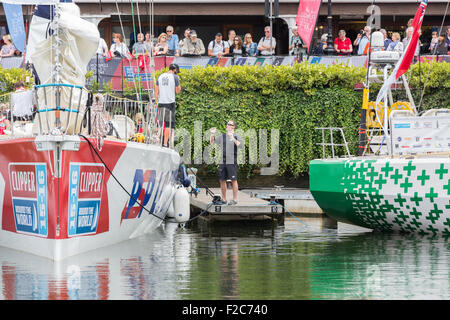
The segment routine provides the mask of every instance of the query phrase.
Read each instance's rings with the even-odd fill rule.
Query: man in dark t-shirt
[[[226,182],[228,180],[232,180],[233,198],[227,205],[233,205],[237,204],[238,185],[237,178],[238,167],[237,160],[237,154],[238,148],[242,148],[243,146],[241,137],[234,132],[235,126],[235,121],[229,120],[226,127],[226,133],[215,137],[216,128],[211,128],[210,144],[215,143],[221,147],[222,155],[221,161],[218,172],[222,196],[222,201],[217,204],[226,204],[226,193],[227,189]]]

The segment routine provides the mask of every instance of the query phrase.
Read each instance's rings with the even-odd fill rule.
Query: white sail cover
[[[92,23],[80,18],[80,11],[77,5],[73,3],[59,3],[60,11],[60,18],[58,24],[60,36],[62,41],[59,47],[60,55],[60,62],[62,66],[60,75],[62,83],[84,86],[86,72],[88,63],[97,50],[100,37],[97,27]],[[55,44],[54,37],[46,36],[45,31],[41,30],[43,26],[48,27],[49,19],[43,23],[39,20],[45,19],[34,15],[31,23],[28,47],[27,49],[29,58],[33,63],[42,84],[48,83],[52,81],[54,61],[55,56],[54,53]]]
[[[97,50],[100,35],[97,26],[81,18],[79,7],[73,3],[59,3],[60,17],[58,21],[59,36],[61,41],[57,49],[53,29],[54,25],[48,17],[34,15],[31,23],[27,53],[27,60],[32,62],[42,85],[55,82],[55,50],[59,50],[59,62],[61,66],[59,73],[59,83],[84,87],[88,63]],[[55,100],[55,94],[53,90],[46,90],[44,95],[44,90],[38,90],[38,99],[39,109],[47,110],[56,108],[71,109],[77,108],[82,94],[80,112],[76,114],[79,119],[83,117],[87,95],[86,91],[72,90],[67,87],[61,87],[61,100],[58,106]],[[62,116],[62,127],[66,126],[68,120],[69,134],[79,130],[72,125],[76,122],[78,127],[81,123],[81,119],[75,120],[75,113],[69,120],[67,113]],[[43,112],[42,116],[48,117],[48,123],[53,124],[55,112]],[[37,128],[32,128],[35,133]]]

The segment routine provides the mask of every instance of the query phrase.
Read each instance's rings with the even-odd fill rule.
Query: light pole
[[[330,0],[328,0],[328,14],[327,18],[328,24],[328,32],[327,47],[325,48],[325,52],[327,55],[331,55],[334,54],[333,40],[332,33],[332,1]]]

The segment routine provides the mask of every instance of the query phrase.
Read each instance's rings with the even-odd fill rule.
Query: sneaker
[[[222,200],[217,201],[215,204],[218,205],[223,205],[227,204],[227,202]]]
[[[237,201],[236,200],[232,200],[228,202],[228,205],[236,205],[237,203]]]

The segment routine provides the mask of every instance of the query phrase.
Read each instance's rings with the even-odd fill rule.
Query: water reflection
[[[301,218],[308,227],[303,229],[297,220],[287,218],[283,227],[270,224],[197,224],[181,230],[172,224],[161,226],[155,233],[92,252],[87,253],[56,263],[43,258],[0,247],[0,298],[6,300],[29,299],[83,299],[96,300],[117,299],[148,300],[171,299],[394,299],[450,299],[449,265],[450,249],[449,241],[442,238],[430,238],[413,235],[380,234],[340,223],[337,229],[329,229],[320,220]]]

